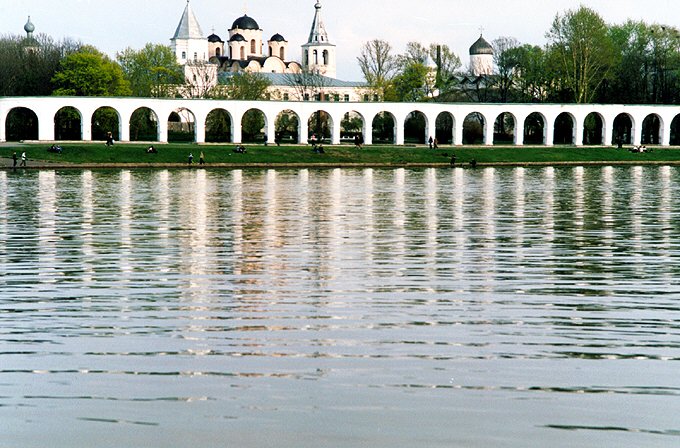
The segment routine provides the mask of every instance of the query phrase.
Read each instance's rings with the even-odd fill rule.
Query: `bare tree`
[[[365,79],[371,88],[372,88],[382,97],[384,97],[384,91],[386,87],[396,74],[398,67],[398,62],[396,57],[392,53],[392,48],[390,44],[383,40],[375,39],[364,44],[361,50],[361,54],[357,59]]]
[[[217,75],[218,65],[201,61],[191,61],[185,67],[185,75],[186,83],[184,96],[195,98],[209,98],[213,95],[218,83]]]
[[[292,100],[301,101],[308,101],[313,100],[322,101],[332,94],[328,89],[331,85],[331,79],[312,71],[304,70],[298,72],[286,73],[285,78],[286,84],[293,89],[294,92]]]

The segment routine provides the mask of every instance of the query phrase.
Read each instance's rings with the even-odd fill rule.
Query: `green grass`
[[[37,144],[5,143],[0,146],[0,158],[9,159],[15,150],[19,155],[26,150],[30,165],[41,161],[68,164],[163,164],[186,163],[190,152],[194,154],[194,163],[198,162],[199,153],[204,152],[207,164],[236,164],[240,165],[255,164],[356,164],[379,165],[419,164],[428,165],[447,164],[454,153],[458,163],[467,163],[473,159],[482,164],[515,164],[577,162],[680,162],[680,148],[654,148],[651,153],[640,154],[610,147],[536,146],[527,147],[505,146],[483,147],[442,147],[433,151],[424,146],[368,146],[359,151],[351,145],[325,146],[326,154],[315,154],[309,146],[276,146],[248,145],[246,154],[233,153],[234,145],[154,144],[159,154],[145,154],[149,144],[118,144],[109,148],[102,144],[88,143],[62,143],[63,154],[55,154],[47,151],[49,144]]]

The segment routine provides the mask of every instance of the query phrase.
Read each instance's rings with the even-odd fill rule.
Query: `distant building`
[[[494,48],[480,35],[479,39],[471,46],[469,51],[470,57],[470,72],[475,76],[493,75],[494,53]]]
[[[187,84],[191,86],[191,96],[198,96],[207,89],[216,85],[220,78],[225,79],[239,72],[259,73],[268,78],[272,85],[270,92],[271,99],[309,101],[372,101],[379,100],[369,93],[365,83],[336,80],[337,69],[336,46],[332,44],[322,18],[322,3],[317,0],[308,41],[301,46],[301,62],[294,60],[289,43],[279,32],[275,33],[265,42],[264,33],[255,19],[246,15],[236,19],[229,30],[227,42],[214,32],[206,38],[188,1],[170,45],[179,64],[184,66]]]

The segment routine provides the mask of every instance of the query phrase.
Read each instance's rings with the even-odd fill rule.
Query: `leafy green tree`
[[[556,80],[561,88],[569,92],[572,100],[577,103],[587,103],[592,101],[595,96],[597,90],[607,77],[614,62],[614,47],[605,22],[594,10],[581,5],[580,9],[568,11],[562,15],[558,14],[555,18],[551,28],[546,36],[549,40],[549,51],[556,64]]]
[[[393,83],[393,91],[388,93],[389,98],[385,99],[405,102],[417,102],[427,99],[428,91],[428,87],[427,78],[430,71],[425,65],[416,62],[405,66],[401,73],[394,78]]]
[[[503,103],[507,102],[510,100],[514,85],[516,76],[518,73],[518,65],[517,52],[511,51],[520,46],[519,41],[512,37],[499,37],[491,43],[494,48],[494,59],[496,70],[495,77],[495,86],[498,92],[498,100]]]
[[[61,62],[58,70],[52,79],[55,88],[53,95],[72,96],[125,96],[131,93],[129,83],[124,77],[121,67],[95,48],[90,46],[84,46],[77,52],[67,55]]]
[[[117,61],[120,65],[130,85],[133,96],[142,97],[165,97],[174,96],[176,92],[176,86],[184,83],[184,74],[181,66],[177,63],[175,55],[169,46],[149,43],[141,50],[135,50],[129,47],[116,55]]]
[[[223,84],[223,88],[218,91],[223,92],[219,94],[227,99],[236,100],[246,100],[250,101],[263,100],[267,99],[268,90],[271,85],[270,80],[258,73],[244,72],[230,73],[228,77],[224,78]]]
[[[447,91],[455,82],[455,75],[462,65],[460,58],[452,51],[448,45],[442,44],[432,43],[429,48],[428,57],[435,63],[437,70],[432,90],[437,89],[441,91]]]

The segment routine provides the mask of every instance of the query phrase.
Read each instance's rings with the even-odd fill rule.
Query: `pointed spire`
[[[201,27],[190,5],[190,1],[187,0],[187,4],[175,33],[173,40],[180,39],[203,39],[204,37]]]
[[[329,43],[328,35],[321,17],[321,12],[322,6],[320,0],[317,0],[315,7],[316,10],[313,22],[308,41],[308,43],[315,43],[313,44],[322,43]]]

